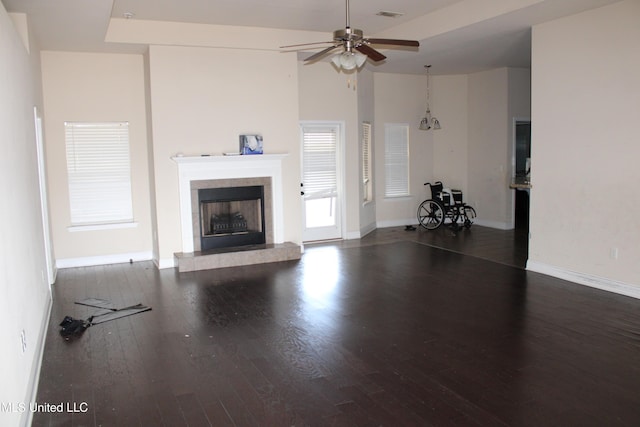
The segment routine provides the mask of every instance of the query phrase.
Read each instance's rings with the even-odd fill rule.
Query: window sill
[[[66,227],[69,232],[94,231],[103,230],[118,229],[135,228],[138,226],[138,222],[126,222],[122,223],[97,224],[87,225],[80,225]]]
[[[408,200],[413,199],[413,196],[409,195],[402,195],[400,196],[385,196],[384,199],[388,201],[397,201]]]

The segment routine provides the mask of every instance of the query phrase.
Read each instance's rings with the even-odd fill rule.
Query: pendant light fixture
[[[441,126],[439,120],[433,116],[430,111],[430,107],[429,103],[430,99],[430,75],[429,70],[432,65],[424,65],[427,72],[427,89],[426,93],[427,105],[426,113],[420,122],[419,127],[420,130],[428,130],[432,129],[437,130],[441,129]]]

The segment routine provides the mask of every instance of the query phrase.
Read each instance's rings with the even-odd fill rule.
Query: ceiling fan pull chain
[[[357,88],[357,73],[355,73],[353,77],[353,83],[352,85],[351,77],[349,76],[346,77],[347,81],[347,88],[351,88],[355,91]]]

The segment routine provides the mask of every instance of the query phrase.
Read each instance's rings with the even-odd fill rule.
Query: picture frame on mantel
[[[263,136],[256,134],[248,134],[244,135],[239,135],[239,151],[241,155],[250,155],[263,154]]]

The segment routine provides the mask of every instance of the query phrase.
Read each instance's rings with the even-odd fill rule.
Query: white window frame
[[[69,193],[70,219],[71,225],[68,230],[73,231],[107,228],[117,228],[134,226],[131,178],[131,159],[129,139],[129,122],[65,122],[65,136]]]
[[[385,198],[394,198],[410,196],[410,183],[409,178],[410,174],[409,149],[409,124],[385,123],[385,154],[384,158],[385,174],[385,185],[384,192]]]
[[[365,203],[373,201],[372,162],[372,137],[371,139],[372,125],[368,122],[362,122],[362,145],[361,149],[362,163],[362,174],[363,196],[363,202]]]

